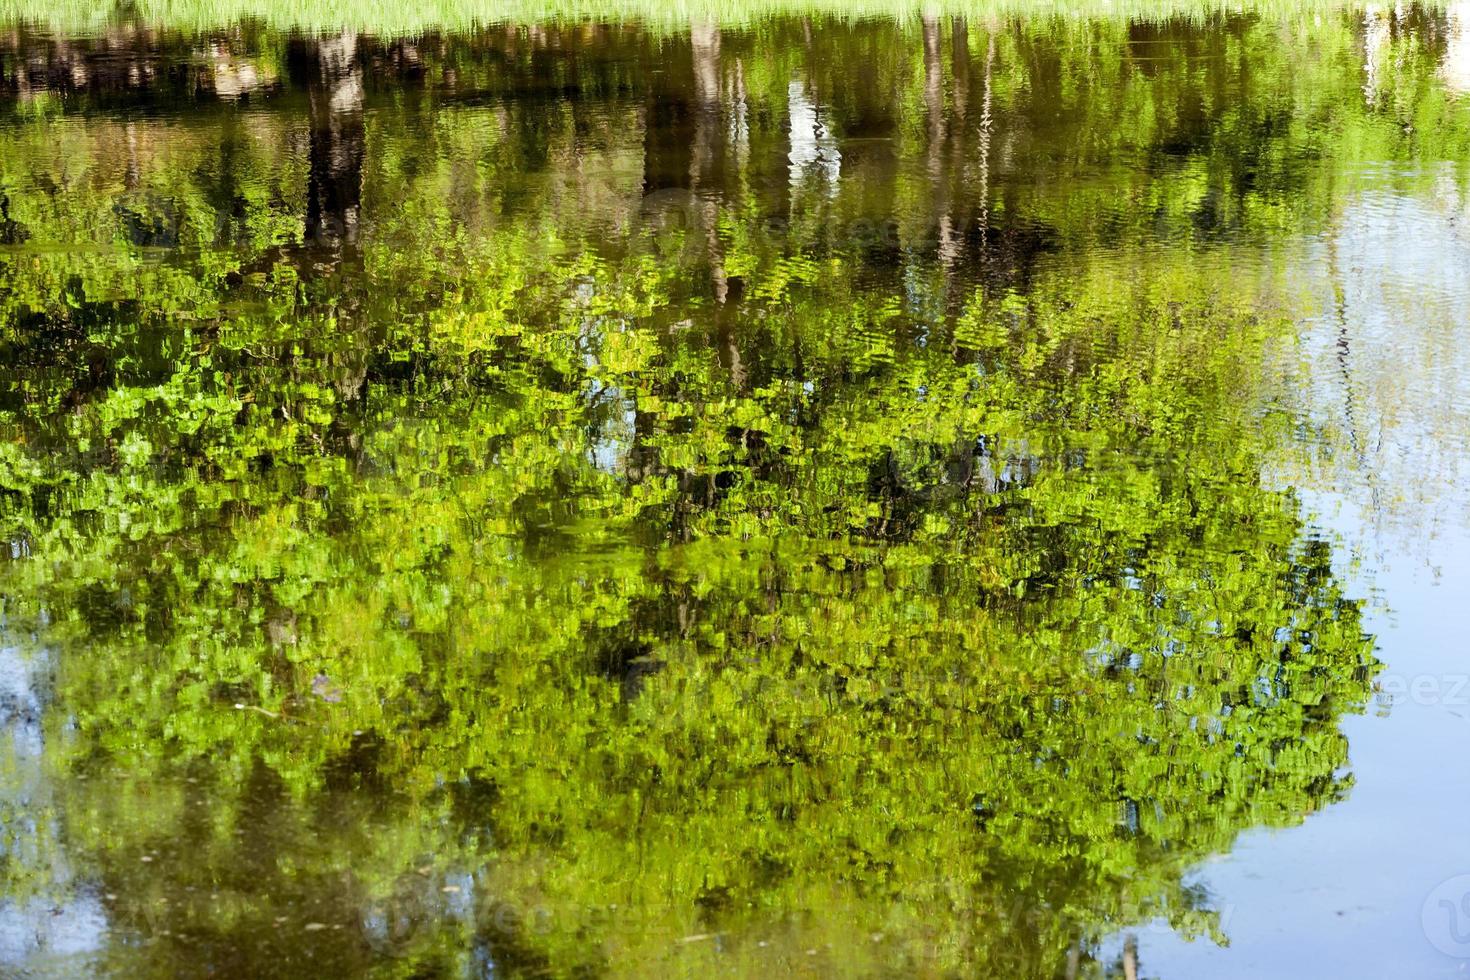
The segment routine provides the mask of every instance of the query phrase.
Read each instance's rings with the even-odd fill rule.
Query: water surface
[[[1470,950],[1470,906],[1453,879],[1469,871],[1464,595],[1470,594],[1470,347],[1470,16],[1460,8],[1287,7],[1140,16],[976,10],[833,19],[818,12],[676,22],[508,19],[402,31],[140,13],[20,15],[0,43],[0,680],[0,970],[33,976],[948,975],[1045,976],[1458,976]]]

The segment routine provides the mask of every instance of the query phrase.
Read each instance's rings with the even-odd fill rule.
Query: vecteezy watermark
[[[1436,949],[1448,956],[1470,960],[1470,874],[1463,874],[1448,879],[1436,886],[1426,897],[1421,910],[1421,921],[1425,937]]]
[[[1406,700],[1421,706],[1447,706],[1470,707],[1470,674],[1424,674],[1412,675],[1385,673],[1377,678],[1375,685],[1376,701],[1385,707],[1397,702]]]

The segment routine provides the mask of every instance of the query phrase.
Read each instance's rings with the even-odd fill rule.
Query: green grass
[[[851,19],[882,17],[916,21],[924,12],[984,19],[1041,16],[1104,18],[1202,18],[1231,13],[1256,13],[1269,18],[1348,9],[1362,5],[1344,0],[1011,0],[428,0],[411,4],[396,0],[143,0],[123,6],[75,0],[0,0],[0,24],[33,26],[68,34],[97,34],[124,24],[183,31],[215,29],[244,21],[257,21],[274,28],[316,31],[351,29],[378,34],[414,34],[437,29],[462,29],[505,23],[522,24],[588,21],[639,21],[660,32],[678,30],[693,20],[714,20],[729,27],[780,15]]]

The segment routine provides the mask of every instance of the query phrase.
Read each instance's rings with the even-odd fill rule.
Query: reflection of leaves
[[[1181,335],[1125,344],[1105,331],[1146,333],[1162,278],[1038,284],[1023,309],[974,298],[966,322],[1002,318],[1016,348],[986,345],[986,386],[942,344],[902,344],[905,314],[846,294],[840,283],[767,314],[752,337],[776,364],[800,343],[803,383],[778,373],[739,393],[711,365],[699,325],[675,334],[614,316],[589,328],[584,308],[552,303],[571,273],[553,269],[511,305],[535,313],[537,329],[472,341],[498,379],[487,392],[439,349],[462,351],[463,332],[424,347],[413,379],[368,373],[370,415],[335,398],[329,360],[297,359],[291,385],[269,384],[276,366],[214,344],[210,357],[257,401],[214,400],[214,377],[177,371],[166,397],[128,383],[69,422],[128,446],[111,469],[10,445],[12,485],[68,487],[46,516],[14,508],[42,554],[67,556],[65,566],[20,564],[17,585],[60,611],[57,643],[98,597],[130,596],[128,611],[87,626],[106,658],[71,661],[65,687],[94,749],[149,771],[137,740],[169,737],[177,753],[238,771],[262,760],[301,801],[394,789],[393,840],[344,840],[283,800],[295,836],[323,835],[339,854],[292,844],[292,861],[362,870],[350,900],[375,953],[417,959],[456,933],[436,917],[443,879],[403,882],[400,854],[499,855],[498,889],[556,910],[545,933],[513,937],[541,954],[574,961],[586,902],[666,909],[632,936],[699,935],[681,915],[719,923],[763,902],[781,908],[834,877],[855,921],[876,932],[888,907],[929,920],[982,922],[1051,950],[1104,923],[1166,915],[1208,931],[1209,914],[1178,882],[1182,870],[1247,826],[1292,822],[1342,793],[1345,746],[1334,719],[1362,698],[1349,667],[1366,662],[1354,605],[1337,594],[1327,553],[1300,547],[1293,503],[1260,488],[1245,424],[1252,362],[1276,326],[1187,275],[1169,283],[1219,352]],[[636,845],[678,881],[626,889],[622,807],[632,791],[646,822]],[[331,664],[308,681],[311,695],[342,707],[316,725],[272,725],[304,662]],[[1068,915],[1007,916],[1004,891],[1016,877]],[[598,297],[656,293],[615,279],[648,274],[633,264],[596,271]],[[210,692],[223,684],[252,707],[222,729]],[[214,790],[219,820],[247,822],[247,798]],[[588,448],[601,437],[633,440],[608,468]],[[136,834],[159,825],[156,801],[132,803]],[[234,852],[217,843],[193,860],[228,867]],[[856,373],[853,354],[885,331],[878,352]],[[120,691],[109,679],[120,664],[140,682]],[[116,531],[85,523],[85,512],[114,514]],[[476,317],[467,294],[445,321]],[[303,345],[331,344],[303,325]],[[1050,354],[1071,343],[1070,366]]]
[[[1347,792],[1341,714],[1360,705],[1376,664],[1324,546],[1302,543],[1295,500],[1262,487],[1257,474],[1283,423],[1264,411],[1262,362],[1290,334],[1255,274],[1127,246],[1143,225],[1108,228],[1129,260],[1127,276],[1076,258],[1096,236],[1097,187],[1029,182],[1007,206],[1056,231],[1066,263],[1011,262],[969,295],[914,257],[930,183],[876,177],[821,204],[838,217],[893,196],[895,281],[823,237],[831,216],[760,198],[759,180],[711,226],[745,292],[712,311],[701,238],[678,252],[631,232],[588,247],[576,186],[589,146],[643,160],[637,110],[606,109],[616,134],[506,104],[506,126],[447,106],[427,126],[410,99],[374,111],[359,256],[320,276],[278,246],[299,234],[301,168],[290,127],[263,113],[232,163],[243,234],[226,249],[140,265],[102,188],[82,186],[50,210],[17,197],[13,211],[39,239],[102,245],[83,262],[72,249],[4,265],[7,341],[27,351],[0,415],[1,514],[34,558],[6,566],[7,617],[37,626],[64,653],[60,700],[76,725],[45,748],[54,769],[129,773],[65,785],[57,810],[80,857],[105,876],[196,896],[167,915],[231,949],[285,921],[343,925],[313,933],[322,958],[394,954],[420,974],[451,973],[490,930],[505,956],[560,974],[657,963],[675,939],[774,923],[803,935],[782,911],[821,908],[840,939],[888,933],[892,962],[943,950],[937,971],[1037,974],[1104,929],[1161,915],[1192,934],[1214,929],[1205,896],[1182,883],[1185,869],[1250,826],[1289,824]],[[1070,95],[1078,154],[1166,141],[1181,81],[1238,59],[1192,59],[1156,83],[1114,60],[1121,88]],[[200,131],[142,159],[149,186],[169,186],[182,241],[200,241],[216,204]],[[1139,223],[1192,216],[1219,169],[1214,159],[1148,174]],[[777,146],[788,67],[776,47],[748,63],[758,136]],[[1211,215],[1247,227],[1283,220],[1264,174]],[[1003,32],[999,98],[1033,83],[1025,43]],[[46,142],[34,132],[0,152],[7,173],[51,168]],[[187,849],[140,880],[135,854],[176,835]],[[1223,137],[1251,142],[1253,101],[1226,101]],[[315,666],[309,693],[339,707],[276,723]],[[1020,130],[1007,156],[1049,166],[1059,150]],[[873,66],[886,92],[919,78],[901,58]],[[56,128],[93,158],[107,150],[91,129]],[[494,74],[446,39],[457,72]],[[446,882],[456,868],[486,869],[474,886]],[[1280,49],[1241,42],[1249,65]],[[1089,37],[1086,57],[1122,58]]]

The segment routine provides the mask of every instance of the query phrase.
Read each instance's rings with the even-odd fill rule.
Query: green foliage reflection
[[[1348,791],[1340,716],[1362,705],[1375,664],[1325,543],[1305,534],[1296,501],[1258,475],[1294,424],[1274,409],[1272,367],[1292,349],[1288,298],[1252,257],[1333,204],[1334,185],[1304,146],[1323,120],[1406,153],[1396,121],[1332,98],[1361,88],[1335,70],[1351,39],[1344,21],[1322,30],[1320,74],[1338,87],[1302,94],[1280,118],[1237,59],[1187,57],[1207,42],[1257,58],[1265,80],[1291,56],[1258,26],[1174,27],[1169,57],[1133,71],[1121,28],[947,30],[943,64],[873,24],[816,43],[879,49],[872,91],[831,95],[830,125],[849,143],[843,179],[788,173],[800,26],[766,26],[768,43],[698,34],[666,58],[691,79],[646,75],[651,43],[633,31],[604,35],[562,66],[586,98],[545,98],[543,55],[483,36],[420,51],[339,39],[259,42],[280,89],[258,112],[218,107],[142,123],[103,112],[15,124],[0,159],[15,247],[0,256],[7,376],[0,404],[6,626],[56,657],[42,764],[53,791],[34,856],[5,866],[7,898],[40,890],[62,857],[105,890],[112,929],[152,940],[105,947],[109,969],[160,974],[207,962],[226,972],[444,972],[651,973],[804,968],[1053,974],[1112,930],[1162,916],[1187,933],[1220,935],[1188,871],[1250,827],[1290,825]],[[1002,137],[959,106],[985,106],[1018,134],[981,185],[958,163]],[[1243,97],[1169,119],[1158,109],[1215,86]],[[1058,77],[1065,122],[1046,129],[1034,85]],[[1042,185],[1032,166],[1099,167],[1102,178]],[[1089,71],[1127,74],[1117,87],[1084,84]],[[1439,98],[1410,72],[1405,99]],[[840,91],[810,70],[810,92]]]

